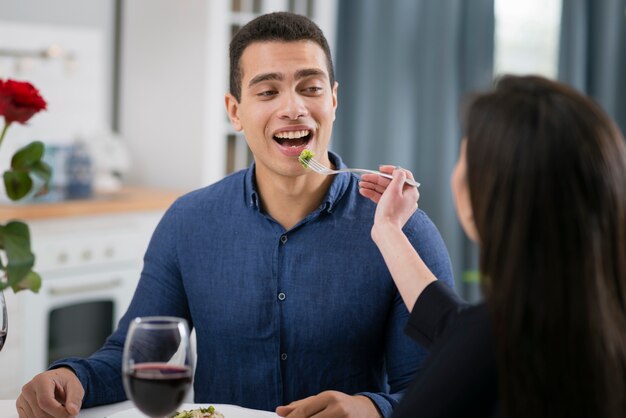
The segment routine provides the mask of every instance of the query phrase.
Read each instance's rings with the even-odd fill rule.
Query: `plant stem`
[[[2,131],[2,133],[0,133],[0,147],[1,145],[3,140],[8,129],[8,127],[12,124],[10,123],[5,123],[4,127]]]

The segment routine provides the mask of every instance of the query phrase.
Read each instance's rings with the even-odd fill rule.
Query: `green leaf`
[[[11,165],[12,169],[17,170],[27,170],[40,160],[43,156],[45,149],[44,144],[40,141],[34,141],[22,148],[17,151],[13,156],[11,161]]]
[[[14,292],[16,293],[22,290],[30,290],[37,294],[40,289],[42,280],[40,275],[34,271],[30,271],[20,282],[11,286]]]
[[[43,161],[37,161],[30,166],[30,172],[35,175],[41,179],[47,184],[50,179],[52,172],[51,168],[48,164]]]
[[[17,221],[12,221],[4,226],[0,225],[0,235],[3,241],[7,259],[7,263],[4,269],[6,272],[9,286],[15,286],[30,273],[35,261],[35,257],[30,248],[30,235],[28,227],[25,223]]]
[[[34,141],[16,152],[13,157],[11,163],[11,170],[4,172],[4,179],[7,195],[13,200],[19,200],[28,194],[33,187],[33,176],[43,180],[44,186],[37,193],[42,194],[46,192],[46,187],[51,177],[51,169],[49,165],[42,160],[45,148],[42,142],[38,141]]]
[[[12,200],[18,200],[27,195],[32,188],[33,183],[28,173],[29,172],[6,170],[3,175],[5,187],[8,197]]]

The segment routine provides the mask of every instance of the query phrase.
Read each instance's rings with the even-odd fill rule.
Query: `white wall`
[[[193,189],[203,185],[203,155],[206,84],[211,75],[206,62],[208,40],[204,35],[209,28],[208,11],[211,2],[200,0],[134,0],[124,2],[122,12],[122,30],[120,130],[128,142],[134,163],[128,178],[131,183],[181,189]],[[219,63],[220,57],[214,57]]]
[[[0,21],[19,23],[28,23],[58,26],[63,26],[69,29],[76,28],[97,29],[101,31],[104,40],[105,56],[105,66],[104,91],[107,92],[103,106],[106,113],[104,117],[110,123],[112,117],[113,65],[115,0],[98,0],[94,1],[74,0],[0,0]]]
[[[108,74],[105,70],[106,61],[102,31],[96,27],[57,25],[34,23],[17,23],[0,20],[0,50],[39,53],[55,44],[61,51],[59,57],[50,59],[32,58],[19,58],[0,54],[0,77],[27,81],[33,84],[40,92],[47,103],[47,109],[36,115],[25,125],[17,124],[12,125],[2,149],[2,159],[8,160],[10,156],[9,149],[14,149],[36,139],[48,144],[61,144],[70,143],[79,138],[88,139],[109,129],[110,121],[106,117],[108,109],[106,105],[110,98],[105,87]]]

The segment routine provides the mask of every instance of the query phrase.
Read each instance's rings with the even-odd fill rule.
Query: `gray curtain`
[[[349,166],[374,168],[383,163],[403,166],[412,170],[421,184],[420,208],[425,210],[440,230],[451,255],[458,289],[469,299],[475,299],[476,286],[462,282],[463,272],[476,268],[476,251],[467,241],[456,219],[449,181],[452,169],[456,161],[461,133],[459,106],[465,93],[477,89],[489,88],[492,79],[494,40],[494,0],[341,0],[339,4],[336,63],[337,79],[339,83],[339,105],[332,148],[338,152]]]
[[[626,0],[563,0],[562,12],[559,63],[559,79],[570,84],[594,98],[618,124],[623,132],[626,132]]]

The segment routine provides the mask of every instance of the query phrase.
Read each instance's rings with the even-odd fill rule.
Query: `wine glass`
[[[130,324],[124,347],[122,368],[124,387],[127,395],[141,412],[153,418],[170,416],[181,405],[191,385],[193,369],[193,362],[190,344],[188,324],[185,319],[175,317],[155,316],[135,318]]]
[[[7,309],[4,293],[0,290],[0,351],[1,351],[5,343],[7,335],[8,330],[8,326]]]

